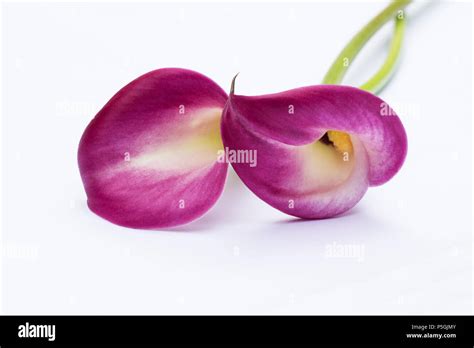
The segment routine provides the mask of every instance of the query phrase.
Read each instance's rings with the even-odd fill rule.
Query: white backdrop
[[[4,3],[2,10],[2,260],[2,306],[6,314],[390,314],[428,314],[471,313],[472,276],[471,247],[472,104],[471,3],[450,2],[413,4],[408,11],[409,24],[399,71],[381,95],[400,114],[409,138],[408,158],[400,173],[385,186],[370,189],[359,205],[342,217],[320,221],[298,221],[266,205],[245,188],[232,171],[218,205],[196,223],[165,231],[139,231],[113,225],[88,211],[76,161],[77,145],[84,128],[103,104],[121,87],[146,71],[169,66],[188,68],[202,72],[228,90],[232,76],[239,71],[238,94],[263,94],[319,83],[335,56],[352,35],[386,4],[327,2],[311,3],[110,3],[104,4]],[[345,84],[358,85],[373,73],[385,57],[392,28],[391,23],[374,38],[349,72]]]

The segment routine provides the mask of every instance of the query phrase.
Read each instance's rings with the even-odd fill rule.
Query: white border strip
[[[3,207],[2,205],[4,196],[3,193],[3,157],[3,113],[3,93],[2,89],[3,85],[3,41],[3,9],[4,1],[0,0],[0,74],[1,78],[0,83],[0,315],[5,314],[3,310],[3,271],[4,245],[2,236],[3,224]]]
[[[474,72],[471,60],[471,62],[471,102],[471,126],[472,130],[471,135],[471,181],[471,207],[472,211],[471,216],[471,253],[470,253],[472,264],[471,275],[472,279],[471,296],[471,300],[472,310],[471,314],[474,314],[474,254],[474,204],[473,200],[474,194],[474,133],[474,92],[473,90]],[[471,39],[474,38],[474,26],[473,22],[474,16],[474,5],[471,4],[471,32],[472,34]],[[471,48],[472,54],[471,58],[474,57],[474,40],[471,40]]]
[[[0,315],[5,314],[3,310],[3,267],[4,248],[2,235],[3,209],[2,205],[3,197],[0,197]],[[3,194],[3,170],[2,166],[3,160],[3,141],[2,137],[3,111],[3,106],[2,102],[3,92],[2,90],[3,80],[0,83],[0,194]],[[246,3],[250,2],[259,3],[286,3],[291,0],[183,0],[177,0],[181,3],[196,3],[209,2],[232,3]],[[78,3],[87,3],[91,2],[98,3],[132,3],[132,0],[101,0],[97,1],[87,0],[49,0],[46,2],[61,3],[75,2]],[[14,1],[10,0],[0,0],[0,19],[3,15],[3,4],[8,3],[16,2],[19,3],[44,3],[45,0]],[[2,60],[3,54],[2,50],[3,46],[2,40],[3,36],[3,24],[0,20],[0,66],[3,71],[3,64]],[[474,196],[474,176],[471,188],[471,207],[472,211],[471,218],[471,227],[474,227],[474,203],[472,199]],[[472,270],[474,270],[474,228],[472,231],[471,250]],[[388,2],[383,0],[332,0],[339,2]],[[472,173],[474,173],[474,139],[471,137],[471,144],[472,150],[471,155]],[[473,315],[474,313],[474,275],[472,278],[472,290],[471,309]],[[141,2],[150,3],[162,3],[171,2],[171,0],[141,0]],[[302,3],[323,2],[327,2],[331,0],[297,0]],[[447,0],[451,2],[471,3],[471,0]],[[471,102],[471,112],[474,111],[474,93]],[[474,79],[474,70],[471,69],[472,74],[471,83],[471,90]],[[474,38],[474,26],[471,20],[471,31]],[[474,6],[471,6],[472,18],[474,18]],[[471,122],[472,130],[472,134],[474,134],[474,121]],[[473,55],[474,57],[474,44],[471,45]],[[431,0],[418,0],[420,2],[429,1]],[[474,120],[474,113],[472,119]],[[3,78],[3,74],[0,74]]]
[[[169,0],[140,0],[139,3],[213,3],[222,3],[226,4],[239,3],[252,3],[256,4],[261,3],[289,3],[293,1],[289,0],[175,0],[177,1]],[[96,0],[98,1],[90,0],[17,0],[0,0],[0,2],[9,3],[76,3],[133,3],[136,1],[130,0]],[[297,3],[325,3],[329,2],[348,3],[379,3],[386,4],[391,0],[297,0]],[[443,0],[447,2],[469,3],[473,0]],[[436,1],[438,0],[415,0],[419,3]]]

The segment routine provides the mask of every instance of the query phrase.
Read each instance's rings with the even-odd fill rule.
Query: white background
[[[425,314],[472,313],[471,167],[472,163],[471,98],[472,88],[471,3],[450,2],[411,4],[404,51],[399,70],[381,96],[399,112],[408,134],[409,144],[407,161],[399,174],[385,186],[371,189],[358,206],[342,217],[320,221],[303,221],[291,218],[259,201],[231,172],[223,196],[209,213],[193,224],[164,231],[140,231],[115,226],[88,211],[76,161],[77,145],[83,130],[102,105],[123,85],[151,69],[173,66],[193,69],[206,74],[227,90],[234,74],[240,72],[237,87],[238,94],[264,94],[318,83],[341,48],[385,3],[270,3],[201,3],[2,4],[2,258],[2,306],[6,314],[347,314]],[[391,23],[374,38],[349,72],[345,84],[358,85],[379,67],[387,50],[392,28]],[[332,247],[357,247],[360,254],[331,255]]]

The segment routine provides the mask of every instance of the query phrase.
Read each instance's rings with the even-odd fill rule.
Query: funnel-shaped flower
[[[388,105],[379,98],[365,91],[348,86],[320,85],[301,88],[275,94],[252,97],[231,94],[224,110],[221,129],[224,146],[235,153],[254,152],[257,158],[256,165],[236,161],[232,164],[238,175],[255,194],[274,207],[288,214],[304,218],[324,218],[334,216],[350,209],[362,198],[368,187],[385,183],[399,170],[406,156],[407,142],[405,131],[398,117]]]
[[[78,162],[90,209],[107,220],[123,226],[138,228],[155,228],[173,226],[189,222],[199,217],[211,208],[222,192],[227,172],[227,164],[217,162],[217,151],[223,147],[219,128],[222,110],[227,99],[226,93],[214,82],[201,74],[187,70],[170,68],[152,71],[136,79],[123,88],[104,106],[87,127],[80,142],[78,154]]]

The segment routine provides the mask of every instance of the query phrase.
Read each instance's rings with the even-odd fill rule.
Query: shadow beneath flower
[[[388,224],[382,219],[369,213],[363,202],[357,206],[342,215],[324,219],[312,220],[299,219],[291,217],[263,226],[259,231],[260,238],[271,242],[272,239],[281,239],[291,244],[308,243],[318,245],[331,242],[335,239],[342,241],[362,241],[377,240],[381,238],[390,238],[389,235],[396,235],[400,232],[399,227],[392,224]]]
[[[275,222],[277,224],[307,224],[316,223],[329,220],[340,219],[358,214],[358,209],[359,208],[355,207],[354,208],[339,215],[334,216],[325,218],[315,219],[306,219],[295,217],[291,217]]]
[[[216,227],[224,225],[227,223],[232,223],[240,219],[241,205],[235,202],[241,202],[242,195],[249,194],[253,195],[243,183],[231,167],[229,167],[228,175],[224,189],[224,191],[216,203],[208,212],[198,219],[185,225],[161,229],[158,231],[171,232],[215,232]],[[251,197],[254,199],[259,199],[255,197]]]

